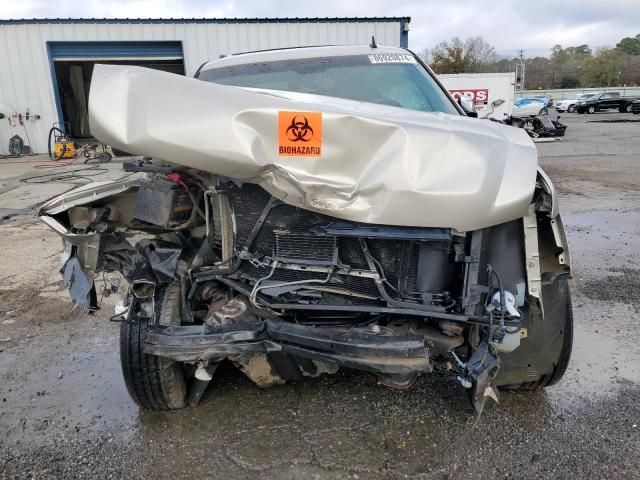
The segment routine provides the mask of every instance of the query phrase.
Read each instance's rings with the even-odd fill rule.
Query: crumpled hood
[[[92,79],[89,106],[91,132],[100,141],[135,154],[144,155],[219,175],[256,183],[286,203],[343,219],[379,224],[454,228],[460,231],[473,230],[501,223],[524,216],[532,197],[536,179],[537,153],[534,145],[523,130],[488,121],[441,113],[429,113],[317,95],[246,89],[220,85],[139,67],[96,65]]]

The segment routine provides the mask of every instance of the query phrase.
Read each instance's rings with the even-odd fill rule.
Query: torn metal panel
[[[528,214],[523,217],[523,221],[525,248],[528,294],[541,300],[541,289],[542,283],[541,279],[540,258],[538,239],[537,217],[535,209],[535,205],[531,205]]]
[[[568,266],[568,271],[572,270],[571,256],[569,252],[567,239],[560,214],[559,214],[554,217],[550,221],[556,245],[563,251],[558,256],[558,262],[562,265]]]
[[[114,196],[118,194],[138,186],[141,179],[128,179],[120,181],[110,181],[94,182],[81,186],[54,198],[41,206],[38,215],[45,213],[48,215],[56,215],[78,205],[84,205],[91,202]]]
[[[140,67],[97,65],[94,71],[90,99],[91,131],[98,139],[115,147],[219,175],[256,183],[285,203],[347,220],[390,225],[454,228],[459,231],[469,231],[523,217],[534,192],[538,153],[528,136],[519,129],[451,114],[422,112],[387,106],[308,94],[254,90],[218,85]],[[300,137],[306,148],[318,148],[314,151],[291,155],[288,146],[282,154],[283,141],[291,143]],[[306,128],[306,124],[314,130],[313,143],[309,134],[287,137],[287,128]],[[289,126],[281,122],[282,113],[293,115]]]
[[[555,187],[546,173],[541,167],[538,167],[538,177],[542,186],[545,191],[551,195],[551,207],[552,209],[550,213],[551,218],[555,218],[559,213],[559,204]]]

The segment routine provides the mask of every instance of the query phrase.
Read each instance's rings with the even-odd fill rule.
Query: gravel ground
[[[437,375],[422,378],[411,390],[399,392],[375,385],[363,374],[349,373],[261,390],[232,368],[222,368],[198,408],[168,413],[139,411],[128,397],[120,372],[116,325],[107,320],[115,298],[104,298],[104,309],[92,317],[73,312],[57,275],[58,238],[40,223],[26,217],[29,209],[15,209],[0,227],[3,267],[0,273],[0,478],[216,478],[335,479],[418,478],[428,479],[505,478],[640,478],[640,313],[640,202],[640,123],[594,123],[590,121],[631,118],[624,114],[566,115],[562,117],[569,127],[564,142],[538,145],[542,163],[558,187],[574,265],[575,349],[566,377],[555,387],[529,394],[503,393],[500,404],[486,411],[477,424],[462,389],[453,379]],[[0,186],[15,185],[15,178],[3,179]]]

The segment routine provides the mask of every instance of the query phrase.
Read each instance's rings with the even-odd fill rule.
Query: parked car
[[[94,311],[107,273],[120,272],[129,286],[112,319],[120,323],[120,349],[123,374],[130,395],[142,408],[156,410],[195,405],[221,362],[230,361],[261,387],[335,372],[342,367],[374,374],[382,385],[407,389],[419,375],[443,368],[467,390],[478,413],[498,385],[526,391],[556,383],[565,373],[572,345],[572,311],[568,282],[570,259],[553,184],[538,165],[536,148],[523,129],[466,116],[428,67],[409,50],[378,46],[330,46],[236,54],[204,64],[195,79],[135,66],[95,65],[88,104],[91,132],[103,142],[130,153],[154,158],[127,162],[125,170],[147,175],[85,185],[51,200],[41,208],[40,218],[64,239],[63,276],[75,304]]]
[[[566,112],[571,113],[575,112],[575,106],[578,101],[584,101],[589,99],[599,94],[599,93],[578,94],[574,98],[562,100],[556,103],[556,111],[561,112]]]
[[[635,97],[622,97],[619,92],[604,92],[596,95],[590,98],[578,101],[575,105],[576,111],[581,114],[586,113],[592,114],[599,111],[615,109],[622,113],[623,112],[631,112],[631,102],[637,98]]]
[[[547,114],[548,110],[543,101],[535,98],[526,97],[524,98],[516,99],[514,102],[514,106],[512,112],[512,117],[524,117]]]

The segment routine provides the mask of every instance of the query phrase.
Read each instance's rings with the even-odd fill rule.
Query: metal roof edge
[[[21,19],[0,19],[0,25],[37,24],[105,24],[130,23],[149,23],[160,24],[165,23],[169,24],[192,23],[218,23],[222,24],[229,23],[294,23],[339,22],[353,23],[358,22],[394,22],[411,23],[411,17],[408,16],[404,17],[307,17],[253,18],[144,18],[43,18]]]

